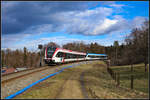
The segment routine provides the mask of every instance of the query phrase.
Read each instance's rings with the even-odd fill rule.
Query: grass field
[[[72,68],[66,69],[61,73],[42,82],[34,86],[20,95],[14,98],[17,99],[34,98],[54,99],[59,98],[63,99],[63,98],[67,99],[69,98],[73,99],[77,98],[81,99],[85,98],[85,97],[81,88],[82,88],[81,79],[80,77],[82,76],[82,82],[84,83],[84,87],[86,91],[88,98],[110,99],[126,98],[148,98],[148,94],[143,92],[135,91],[121,87],[116,87],[116,83],[115,82],[111,77],[107,71],[106,64],[102,61],[97,61],[89,64],[85,64]]]
[[[134,90],[140,91],[146,93],[148,93],[148,85],[149,85],[148,83],[149,79],[148,81],[149,77],[148,76],[149,72],[145,72],[145,69],[144,64],[136,64],[134,65],[133,66],[133,72],[131,72],[131,67],[130,65],[122,66],[115,66],[109,67],[115,72],[121,73],[120,74],[120,82],[121,86],[123,86],[129,88],[131,87],[131,79],[130,81],[131,77],[129,76],[133,75],[134,77],[133,86]]]

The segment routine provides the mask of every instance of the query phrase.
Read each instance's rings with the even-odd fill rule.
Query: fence
[[[120,84],[120,73],[117,73],[113,71],[113,70],[108,67],[107,66],[107,70],[110,75],[111,75],[112,79],[114,79],[116,83],[117,88]]]
[[[107,70],[110,75],[111,75],[112,79],[116,82],[116,86],[119,87],[120,85],[120,73],[116,72],[113,71],[110,67],[110,63],[107,61],[104,62],[107,64]],[[132,74],[130,77],[130,81],[131,85],[130,83],[130,88],[133,89],[134,85],[133,87],[134,77]],[[133,71],[133,68],[130,70]]]

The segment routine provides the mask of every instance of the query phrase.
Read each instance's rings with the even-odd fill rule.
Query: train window
[[[79,58],[82,58],[82,55],[79,55]]]
[[[69,53],[66,53],[66,57],[68,60],[69,56]]]
[[[72,58],[72,54],[69,54],[69,58]]]
[[[82,55],[78,55],[79,58],[82,58]]]
[[[70,54],[71,58],[73,58],[73,54]]]
[[[72,58],[72,54],[69,54],[69,58]]]
[[[56,56],[57,57],[63,57],[63,53],[62,52],[58,52]]]
[[[67,56],[67,53],[65,53],[64,57],[66,60]]]
[[[55,52],[56,48],[48,47],[47,50],[47,58],[51,58],[52,57],[54,52]]]
[[[75,53],[75,58],[77,58],[77,55]]]
[[[79,55],[79,58],[82,58],[82,55]]]
[[[73,54],[73,58],[75,58],[75,54]]]
[[[78,55],[75,55],[75,58],[78,58]]]
[[[66,53],[64,51],[62,54],[62,57],[66,58]]]
[[[75,58],[75,56],[76,55],[72,54],[72,58]]]
[[[78,58],[81,58],[81,55],[78,55]]]
[[[68,59],[69,57],[69,53],[66,53],[65,55],[65,59]]]
[[[83,54],[82,58],[86,57],[84,56]]]
[[[75,56],[76,55],[72,54],[72,58],[75,58]]]
[[[84,55],[80,55],[80,58],[84,58]]]
[[[65,59],[75,58],[75,55],[74,54],[66,53]]]

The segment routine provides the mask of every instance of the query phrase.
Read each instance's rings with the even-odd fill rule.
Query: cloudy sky
[[[29,2],[19,2],[15,1],[11,2],[6,2],[2,2],[2,40],[1,38],[2,45],[2,49],[8,48],[15,49],[21,49],[25,46],[30,50],[36,50],[39,43],[40,44],[45,44],[49,42],[54,42],[60,45],[60,46],[69,42],[80,41],[87,43],[96,42],[102,45],[107,46],[112,45],[115,40],[118,40],[120,44],[123,42],[125,37],[130,33],[132,28],[138,27],[142,24],[144,20],[149,18],[149,2],[147,1],[108,1],[96,2],[98,1],[92,2],[64,2],[41,2],[37,1]]]

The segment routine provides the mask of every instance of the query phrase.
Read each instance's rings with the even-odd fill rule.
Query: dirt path
[[[80,82],[82,93],[84,96],[84,98],[88,99],[88,95],[87,91],[85,87],[84,78],[84,72],[82,72],[80,76]]]
[[[60,89],[61,90],[57,93],[55,98],[57,99],[61,99],[59,98],[64,99],[71,99],[69,98],[74,99],[83,99],[88,97],[84,95],[86,93],[83,93],[83,83],[82,85],[83,81],[80,80],[83,78],[83,77],[81,73],[80,74],[78,73],[73,73],[64,83]]]

